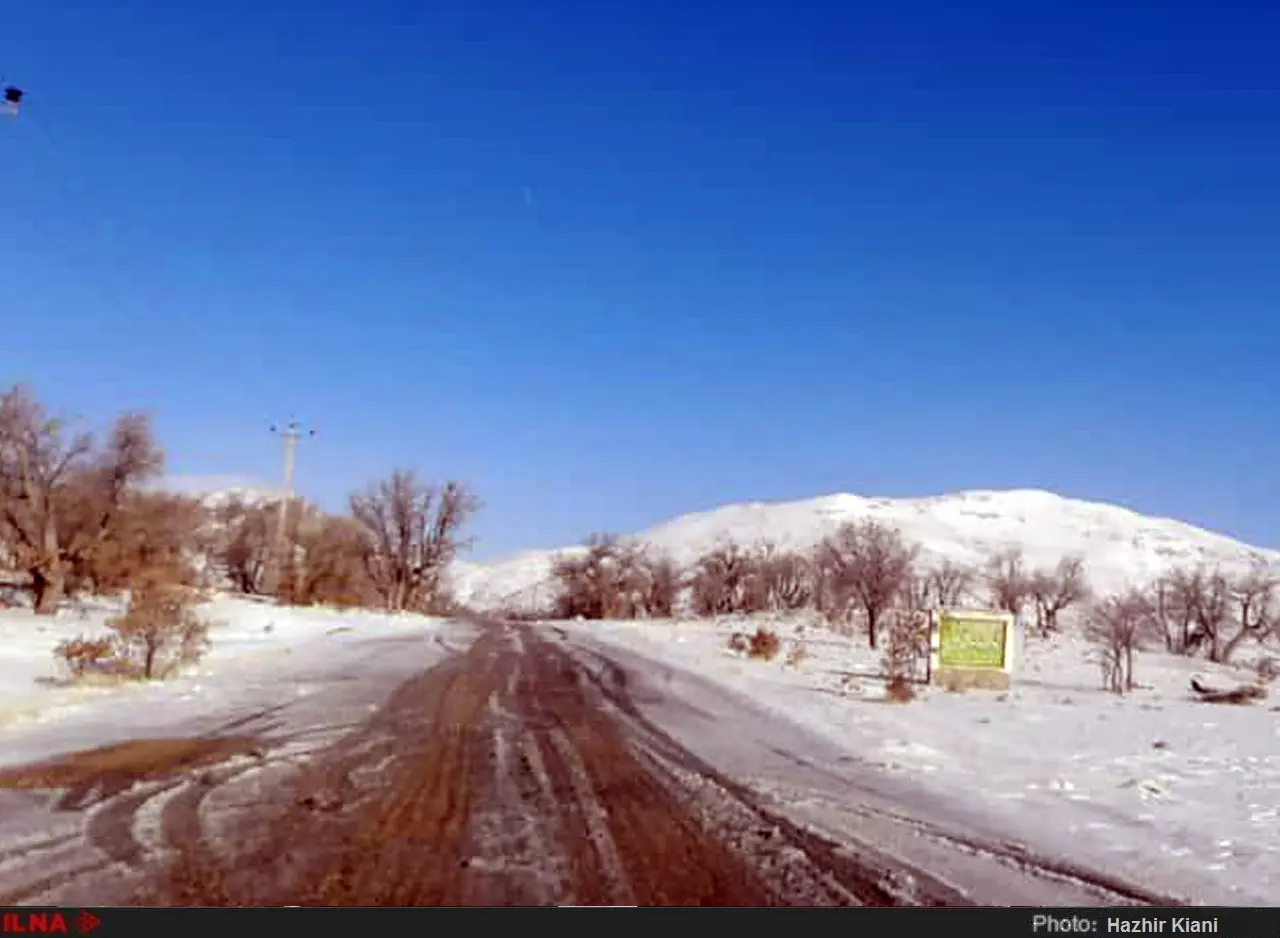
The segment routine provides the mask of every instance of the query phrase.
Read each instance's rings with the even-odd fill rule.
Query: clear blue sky
[[[13,0],[0,6],[0,76],[29,91],[24,114],[0,125],[0,315],[5,380],[29,380],[47,401],[97,422],[127,406],[154,410],[175,473],[275,477],[279,451],[266,426],[293,413],[322,432],[299,456],[299,487],[326,504],[398,464],[470,480],[487,503],[478,555],[573,542],[592,530],[624,531],[725,502],[850,492],[898,496],[977,488],[1040,487],[1182,518],[1265,544],[1280,544],[1280,55],[1280,7],[1177,3],[771,3],[401,0],[194,3]]]

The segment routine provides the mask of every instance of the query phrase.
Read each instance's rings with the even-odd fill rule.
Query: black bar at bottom
[[[372,932],[447,935],[442,929],[510,924],[527,929],[530,914],[557,915],[546,923],[562,938],[567,929],[597,930],[601,923],[589,916],[607,912],[603,909],[567,908],[408,909],[402,908],[246,908],[242,909],[62,908],[17,907],[0,909],[0,935],[92,935],[96,938],[156,938],[224,938],[241,930],[270,929],[277,933],[306,934],[314,930],[345,930],[358,938],[371,938]],[[1280,908],[1196,907],[1142,908],[1011,908],[947,909],[881,908],[802,910],[808,915],[821,914],[824,928],[856,928],[858,938],[899,933],[904,927],[936,929],[976,929],[985,938],[1024,936],[1219,935],[1234,938],[1277,938],[1280,934]],[[671,922],[663,923],[664,930],[684,928],[706,930],[708,922],[688,914],[689,909],[632,909],[614,915],[658,915],[676,913]],[[720,913],[751,912],[753,927],[759,915],[786,912],[780,909],[726,909]],[[806,925],[819,927],[811,918]]]

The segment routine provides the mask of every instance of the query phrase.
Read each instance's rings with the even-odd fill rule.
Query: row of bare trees
[[[1170,653],[1189,656],[1200,654],[1212,662],[1228,663],[1239,648],[1248,641],[1263,643],[1280,637],[1280,613],[1276,606],[1280,582],[1268,566],[1258,561],[1248,571],[1234,576],[1206,567],[1176,569],[1147,586],[1107,597],[1092,607],[1086,625],[1089,634],[1101,647],[1104,685],[1118,694],[1134,689],[1134,653],[1153,645]]]
[[[986,571],[975,571],[948,560],[927,568],[920,561],[920,552],[894,529],[875,520],[846,523],[809,551],[784,550],[769,544],[747,547],[731,542],[722,543],[697,560],[688,571],[680,571],[670,559],[610,536],[594,535],[581,552],[563,555],[552,570],[561,594],[553,614],[564,617],[603,618],[657,617],[671,614],[684,596],[690,612],[698,616],[817,610],[835,625],[861,619],[872,647],[876,647],[883,618],[894,607],[917,609],[963,605],[985,587],[992,604],[1020,613],[1033,600],[1042,631],[1056,630],[1058,613],[1087,596],[1081,559],[1067,558],[1053,570],[1027,572],[1020,553],[1007,553],[993,559]]]
[[[1275,575],[1262,563],[1241,576],[1206,567],[1178,568],[1146,587],[1116,596],[1095,597],[1090,587],[1083,556],[1066,556],[1051,568],[1031,569],[1019,549],[1009,549],[992,556],[983,567],[971,568],[946,560],[930,566],[922,563],[920,550],[893,528],[873,519],[844,524],[810,551],[787,551],[770,545],[747,547],[732,543],[720,544],[683,572],[669,559],[608,536],[593,536],[583,552],[562,557],[552,569],[561,595],[552,615],[590,619],[664,617],[682,605],[696,617],[816,609],[834,626],[845,627],[856,621],[865,629],[869,645],[876,648],[883,625],[890,613],[978,603],[1010,612],[1028,621],[1035,634],[1045,638],[1061,629],[1063,612],[1078,607],[1091,634],[1104,644],[1132,627],[1135,649],[1144,640],[1161,642],[1168,652],[1225,662],[1245,640],[1280,636],[1275,604],[1278,591]]]
[[[436,611],[448,605],[446,573],[456,555],[470,544],[464,533],[480,505],[463,483],[430,484],[403,470],[350,497],[347,514],[329,514],[299,499],[288,504],[234,499],[212,508],[199,500],[166,493],[154,486],[165,464],[148,419],[137,412],[120,416],[102,439],[74,431],[69,420],[49,414],[28,388],[19,384],[0,396],[0,566],[11,582],[30,592],[36,612],[51,615],[66,597],[80,593],[109,594],[148,584],[228,586],[245,594],[274,593],[287,602],[361,605],[393,610]]]

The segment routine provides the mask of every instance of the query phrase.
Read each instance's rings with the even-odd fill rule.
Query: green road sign
[[[962,613],[942,612],[939,617],[938,648],[938,663],[940,667],[1004,669],[1006,660],[1006,642],[1008,638],[1008,621],[1006,617],[966,615]]]

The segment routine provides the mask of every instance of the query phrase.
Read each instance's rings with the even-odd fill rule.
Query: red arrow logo
[[[82,910],[77,917],[77,928],[80,934],[87,934],[97,929],[101,923],[101,918],[88,911]]]

